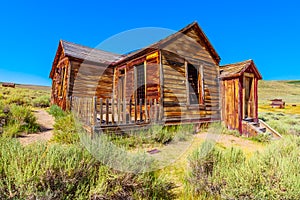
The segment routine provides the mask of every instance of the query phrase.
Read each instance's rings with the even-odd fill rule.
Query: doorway
[[[253,78],[251,77],[245,77],[244,82],[244,87],[245,91],[244,96],[244,119],[254,117],[251,114],[251,109],[253,105],[252,106],[253,102],[252,99],[253,95],[252,86],[253,82]]]

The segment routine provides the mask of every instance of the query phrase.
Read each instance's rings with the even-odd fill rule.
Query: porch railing
[[[83,124],[91,127],[96,126],[104,127],[135,124],[155,123],[161,121],[163,117],[163,110],[160,104],[157,99],[144,99],[146,100],[141,99],[133,101],[132,100],[126,101],[111,99],[106,99],[95,97],[76,97],[74,96],[69,98],[70,104],[70,109],[75,115]]]

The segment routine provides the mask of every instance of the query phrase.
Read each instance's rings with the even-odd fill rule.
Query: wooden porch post
[[[162,121],[164,117],[164,75],[163,71],[162,56],[162,52],[163,51],[159,50],[159,74],[160,78],[159,76],[160,84],[160,102],[159,100],[160,104],[159,115],[159,120]]]

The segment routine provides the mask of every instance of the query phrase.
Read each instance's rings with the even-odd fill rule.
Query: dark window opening
[[[120,75],[125,75],[125,69],[121,69],[120,71]]]
[[[136,67],[137,77],[137,100],[139,101],[140,99],[144,100],[145,98],[145,76],[144,65],[142,65],[144,64],[140,65]]]
[[[189,96],[190,104],[199,104],[199,88],[198,83],[199,81],[198,76],[199,78],[198,72],[198,68],[195,66],[189,63],[188,64],[188,73],[189,91]]]

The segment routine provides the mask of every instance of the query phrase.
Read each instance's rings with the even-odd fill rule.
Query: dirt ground
[[[40,129],[41,131],[37,133],[31,134],[22,135],[19,139],[21,144],[23,145],[27,145],[34,142],[39,141],[46,141],[50,140],[53,134],[53,129],[54,121],[53,117],[44,110],[35,110],[34,113],[37,119],[37,123],[40,125]]]
[[[264,147],[265,146],[261,144],[253,141],[251,141],[241,137],[236,137],[232,135],[220,134],[202,133],[200,134],[198,134],[194,137],[200,138],[204,140],[212,140],[224,146],[225,147],[239,147],[245,151],[248,152],[253,153],[253,152],[262,150]]]

